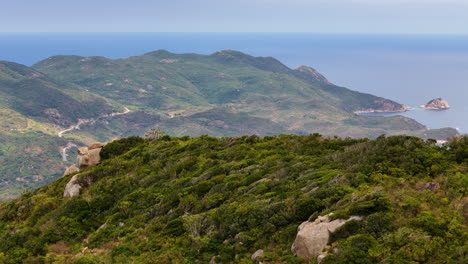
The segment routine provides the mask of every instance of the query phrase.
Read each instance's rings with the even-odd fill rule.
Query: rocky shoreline
[[[411,107],[404,105],[402,105],[401,108],[397,109],[393,108],[389,108],[373,109],[367,109],[355,111],[352,113],[359,115],[359,114],[378,113],[401,113],[409,111],[411,108]]]

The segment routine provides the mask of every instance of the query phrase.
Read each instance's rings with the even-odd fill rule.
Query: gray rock
[[[80,170],[78,168],[77,166],[73,164],[74,165],[72,165],[68,168],[66,170],[63,175],[63,177],[71,174]]]
[[[329,218],[332,214],[324,216],[320,216],[313,222],[306,221],[301,224],[298,228],[298,233],[296,238],[291,248],[292,253],[297,256],[307,261],[309,261],[317,257],[321,254],[323,249],[327,246],[330,234],[350,220],[361,220],[363,217],[353,216],[347,220],[341,219],[337,219],[332,221],[331,222]]]
[[[79,169],[82,170],[99,164],[101,160],[100,155],[101,148],[90,149],[87,147],[80,147],[78,150],[78,155],[77,160]]]
[[[261,258],[263,256],[264,252],[262,249],[260,249],[256,251],[252,254],[251,259],[252,260],[254,261]]]
[[[65,197],[73,197],[79,195],[80,191],[80,189],[83,187],[78,184],[78,178],[79,174],[75,174],[67,184],[63,195]]]
[[[210,260],[209,264],[216,264],[216,256],[213,256]]]
[[[317,264],[320,264],[327,255],[328,254],[323,253],[317,257]]]

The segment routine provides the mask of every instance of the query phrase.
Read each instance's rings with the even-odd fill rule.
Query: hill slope
[[[207,131],[213,132],[209,125],[201,125],[197,120],[200,115],[209,116],[208,121],[219,121],[231,125],[231,121],[246,116],[265,119],[259,123],[273,122],[284,131],[307,134],[317,132],[333,135],[363,137],[368,136],[375,137],[383,133],[395,133],[426,130],[424,126],[400,117],[382,118],[380,122],[393,125],[361,128],[359,122],[347,122],[346,120],[361,120],[352,113],[359,111],[404,111],[406,107],[393,101],[370,95],[357,92],[331,84],[319,73],[310,67],[302,66],[295,70],[289,68],[273,58],[253,57],[240,52],[227,50],[217,52],[211,55],[183,54],[175,54],[161,50],[138,56],[116,60],[99,57],[55,56],[37,63],[32,67],[60,81],[72,82],[93,92],[137,109],[143,109],[163,118],[158,127],[177,133],[188,129],[182,124],[195,123],[190,134],[201,134]],[[261,130],[259,126],[249,131],[236,134],[229,134],[228,130],[215,132],[214,136],[252,134]],[[212,117],[212,109],[224,108],[229,114]]]
[[[84,188],[78,196],[63,199],[65,185],[73,175],[68,176],[12,201],[0,204],[0,259],[7,263],[207,263],[211,260],[217,263],[252,263],[250,256],[259,249],[265,250],[258,260],[267,263],[306,263],[291,253],[291,246],[295,238],[298,226],[303,221],[333,212],[335,218],[347,219],[351,214],[363,217],[362,221],[350,221],[331,235],[328,248],[329,254],[321,263],[466,263],[468,250],[467,220],[468,137],[451,140],[448,147],[438,147],[434,142],[406,136],[380,137],[375,140],[328,139],[315,134],[308,136],[285,135],[261,138],[254,136],[245,136],[236,138],[190,137],[177,138],[165,136],[156,140],[129,138],[109,143],[101,152],[104,160],[101,164],[80,173],[77,179]]]
[[[81,119],[92,119],[116,111],[122,107],[113,107],[109,102],[100,96],[89,93],[84,89],[76,86],[55,81],[38,71],[26,66],[10,62],[0,61],[0,200],[9,198],[13,195],[18,195],[24,189],[37,187],[55,179],[63,173],[63,168],[70,163],[62,161],[60,150],[67,145],[69,141],[57,136],[57,131],[76,123]],[[73,140],[74,144],[79,142]]]

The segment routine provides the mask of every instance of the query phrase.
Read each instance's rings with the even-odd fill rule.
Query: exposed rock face
[[[254,261],[261,258],[263,256],[264,252],[262,249],[260,249],[256,251],[252,254],[251,259],[253,261]]]
[[[298,229],[298,233],[296,238],[291,248],[293,254],[307,261],[309,261],[321,255],[322,251],[327,245],[329,238],[330,234],[350,220],[361,220],[362,218],[357,216],[353,216],[347,220],[341,219],[330,221],[329,217],[331,214],[324,216],[320,216],[313,222],[306,221],[301,224]]]
[[[63,175],[63,177],[71,174],[75,172],[79,171],[78,167],[74,164],[72,165],[68,168],[66,170]]]
[[[63,195],[65,197],[73,197],[79,195],[81,187],[78,183],[78,178],[79,174],[75,174],[67,184]]]
[[[394,101],[382,98],[378,98],[380,99],[376,99],[373,103],[374,106],[371,108],[354,111],[355,114],[374,113],[394,113],[405,112],[411,109],[411,108],[405,105],[394,102]]]
[[[321,74],[315,69],[311,67],[305,66],[304,65],[299,67],[295,70],[297,71],[305,75],[303,75],[303,76],[310,80],[320,83],[324,84],[333,85],[332,83],[328,81],[328,79]]]
[[[450,107],[447,101],[446,101],[441,98],[437,98],[430,101],[426,104],[421,106],[420,107],[424,109],[435,110],[439,110],[446,109],[450,108]]]
[[[80,147],[78,150],[78,159],[77,157],[78,165],[79,169],[82,170],[96,165],[100,163],[101,159],[99,154],[101,150],[101,148],[90,149],[87,147]]]
[[[65,172],[64,177],[73,173],[99,164],[101,160],[100,155],[101,148],[107,144],[105,143],[101,143],[97,142],[92,144],[88,147],[82,147],[78,148],[78,157],[77,159],[78,167],[75,165],[70,166]],[[75,174],[67,184],[63,196],[66,197],[71,197],[79,195],[80,191],[82,187],[77,181],[79,174]],[[88,184],[92,184],[89,181]]]
[[[108,143],[104,143],[96,142],[91,144],[90,143],[89,148],[90,150],[95,149],[99,149],[105,146]]]

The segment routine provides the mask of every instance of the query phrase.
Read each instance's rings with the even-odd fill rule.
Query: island
[[[442,110],[450,108],[448,102],[441,98],[437,98],[430,101],[426,104],[425,105],[421,105],[420,108],[431,110]]]

